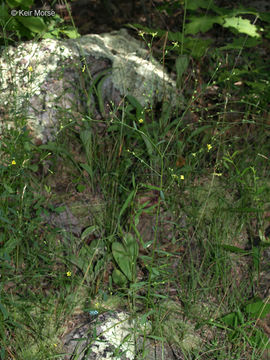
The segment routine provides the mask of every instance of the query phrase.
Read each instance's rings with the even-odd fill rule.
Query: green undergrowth
[[[225,56],[222,50],[205,55],[207,65],[201,78],[197,69],[198,63],[180,60],[175,68],[179,86],[183,86],[185,76],[192,80],[181,89],[185,99],[185,108],[177,111],[165,102],[154,108],[143,108],[133,97],[127,97],[120,108],[112,108],[109,117],[96,121],[91,114],[82,114],[82,121],[65,124],[54,142],[39,146],[33,144],[23,118],[13,116],[16,128],[4,132],[0,139],[0,256],[1,263],[0,308],[1,359],[61,359],[61,337],[68,330],[74,315],[94,311],[101,313],[114,309],[126,310],[135,317],[143,314],[142,325],[151,322],[151,330],[145,325],[144,342],[147,338],[169,343],[181,349],[186,359],[260,359],[270,346],[263,325],[269,311],[269,299],[262,290],[261,270],[267,258],[268,239],[263,234],[269,222],[269,118],[266,106],[267,92],[263,91],[263,97],[259,102],[255,77],[249,85],[247,94],[234,83],[243,81],[247,73],[243,72],[235,78],[234,62],[227,61],[225,69],[221,67]],[[49,224],[48,217],[65,213],[66,205],[81,219],[83,225],[77,235],[61,227],[61,223]],[[246,72],[253,59],[242,53],[243,47],[234,56],[240,55]],[[260,241],[255,244],[252,240],[259,235]],[[264,69],[259,75],[263,79]]]

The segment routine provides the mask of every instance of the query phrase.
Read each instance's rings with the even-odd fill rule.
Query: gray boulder
[[[14,121],[22,118],[26,119],[30,130],[37,143],[45,143],[54,139],[57,132],[61,127],[61,119],[67,119],[71,121],[82,118],[83,114],[94,114],[95,118],[109,113],[112,105],[121,106],[126,95],[130,95],[136,98],[143,107],[166,98],[172,104],[176,103],[176,85],[156,60],[151,57],[150,52],[145,49],[143,43],[131,37],[126,30],[122,30],[99,35],[95,34],[88,35],[75,39],[63,40],[46,39],[39,42],[31,41],[22,43],[17,48],[10,46],[3,50],[0,59],[0,133],[6,128],[14,126]]]
[[[63,337],[63,348],[65,355],[61,360],[77,359],[80,360],[101,360],[110,359],[133,360],[159,360],[163,359],[170,360],[184,360],[184,356],[180,349],[172,349],[168,344],[154,341],[146,338],[144,343],[143,338],[138,333],[143,331],[143,327],[130,318],[127,313],[120,311],[111,311],[98,316],[98,319],[81,324]],[[150,329],[150,323],[148,323],[146,328]]]

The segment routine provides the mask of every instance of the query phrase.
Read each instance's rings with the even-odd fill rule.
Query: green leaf
[[[29,30],[35,33],[37,33],[39,34],[45,31],[46,31],[46,26],[42,18],[38,17],[31,17],[17,16],[16,19],[18,21],[22,24]]]
[[[260,247],[255,247],[255,245],[252,249],[252,253],[253,265],[256,271],[259,271],[260,265],[260,259],[261,251]]]
[[[86,259],[86,257],[83,257],[83,251],[81,250],[78,257],[78,254],[71,254],[69,257],[69,263],[74,265],[79,269],[81,270],[83,274],[86,274],[88,267],[88,262]],[[92,268],[91,269],[92,271]]]
[[[75,28],[74,30],[71,26],[70,28],[62,29],[60,29],[60,32],[66,35],[68,38],[73,39],[79,38],[81,36]]]
[[[92,172],[92,168],[87,164],[81,163],[80,165],[83,169],[87,171],[87,172],[90,176],[91,178],[93,173]]]
[[[114,242],[112,245],[112,253],[115,260],[118,265],[129,281],[133,281],[136,269],[136,260],[138,255],[139,249],[136,239],[130,234],[125,234],[124,238],[123,239],[123,244],[119,242]]]
[[[6,0],[8,5],[12,8],[20,6],[21,7],[31,8],[30,7],[32,4],[33,6],[34,0]]]
[[[181,42],[183,38],[183,36],[181,32],[175,32],[169,31],[168,34],[168,40],[177,42]],[[164,33],[159,37],[162,37],[166,32],[165,30]]]
[[[63,212],[66,211],[66,206],[60,206],[55,208],[54,209],[54,213],[55,211],[58,215],[59,214]]]
[[[210,39],[202,39],[187,37],[185,37],[184,45],[184,49],[188,50],[191,56],[195,58],[199,58],[203,56],[205,53],[207,49],[213,41]]]
[[[93,233],[97,230],[98,230],[98,226],[94,225],[93,226],[87,227],[83,232],[81,235],[81,239],[83,240]]]
[[[14,193],[14,189],[13,191],[12,187],[5,183],[3,183],[4,188],[6,189],[9,194],[10,194]]]
[[[149,335],[146,337],[154,340],[156,340],[163,343],[164,342],[164,338],[159,336],[153,335]]]
[[[135,190],[132,190],[125,201],[125,202],[122,207],[119,214],[118,220],[120,220],[121,217],[125,211],[132,201],[135,193]]]
[[[129,102],[135,109],[140,111],[140,113],[143,109],[142,105],[140,103],[136,98],[131,95],[127,95],[126,98]]]
[[[251,24],[250,20],[246,19],[244,19],[241,17],[226,17],[224,18],[224,22],[222,25],[223,27],[228,28],[230,27],[236,30],[241,33],[244,33],[252,37],[260,37],[260,34],[259,34],[255,25]]]
[[[218,16],[204,16],[202,17],[194,16],[189,18],[190,22],[186,25],[185,29],[185,33],[188,34],[196,34],[200,32],[204,33],[211,29],[214,23],[222,24],[222,17]]]
[[[140,131],[141,136],[145,143],[149,157],[151,158],[152,155],[154,150],[154,147],[150,139],[145,133],[141,132]]]
[[[4,29],[9,31],[14,30],[18,27],[18,24],[14,17],[11,17],[9,11],[10,11],[8,7],[3,4],[0,7],[0,24]]]
[[[127,252],[129,255],[132,262],[135,262],[138,256],[139,248],[138,244],[135,238],[134,238],[132,234],[128,233],[129,234],[125,234],[124,237],[123,241],[127,250]]]
[[[234,328],[238,326],[239,320],[236,312],[232,312],[220,318],[219,320],[228,326],[232,328]]]
[[[147,324],[148,320],[147,321],[148,317],[149,317],[153,314],[155,314],[155,312],[153,309],[144,314],[142,316],[140,319],[140,324],[142,325]]]
[[[133,107],[136,109],[136,120],[142,119],[145,120],[145,115],[143,106],[140,103],[136,98],[131,95],[127,95],[126,98],[132,106]]]
[[[112,278],[115,284],[121,287],[125,287],[127,283],[127,279],[126,278],[120,270],[116,269],[114,269],[112,274]]]
[[[4,321],[5,320],[8,319],[9,315],[8,311],[6,310],[5,306],[0,303],[0,310],[3,316]]]
[[[99,239],[93,239],[88,247],[88,256],[89,258],[89,253],[91,254],[100,253],[104,253],[105,245],[103,241]]]
[[[141,186],[142,187],[144,187],[148,189],[153,190],[161,191],[161,188],[160,187],[149,184],[142,183]]]
[[[260,299],[257,298],[250,303],[244,308],[245,312],[253,318],[258,319],[256,318],[263,319],[270,313],[270,303],[265,303]]]
[[[16,247],[17,247],[20,242],[20,239],[12,238],[9,239],[9,240],[5,242],[4,246],[0,248],[0,255],[2,256],[11,254]]]
[[[118,265],[129,281],[132,281],[132,263],[130,257],[125,248],[124,245],[118,242],[114,242],[112,245],[112,253],[115,260]]]
[[[86,187],[86,186],[82,184],[78,184],[77,187],[77,191],[80,193],[84,192],[84,191]]]
[[[212,1],[206,0],[190,0],[186,1],[186,6],[188,10],[197,10],[199,8],[207,9],[211,5]]]
[[[221,246],[224,250],[229,251],[234,253],[238,253],[246,254],[250,253],[245,250],[235,246],[227,245],[223,244],[225,245],[221,245]]]
[[[5,218],[0,215],[0,220],[3,221],[3,222],[11,225],[13,223],[7,218]]]

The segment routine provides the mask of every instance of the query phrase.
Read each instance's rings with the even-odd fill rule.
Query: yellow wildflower
[[[209,152],[212,148],[212,145],[211,144],[207,144],[207,148]]]
[[[184,175],[180,175],[180,179],[183,180],[184,180]]]
[[[16,165],[16,161],[14,160],[13,159],[11,164],[13,165]]]
[[[137,121],[139,121],[139,123],[143,123],[145,121],[141,118]]]
[[[28,69],[29,72],[32,72],[33,70],[32,66],[29,66]]]
[[[71,272],[69,271],[68,270],[66,274],[68,278],[69,277],[71,276]]]

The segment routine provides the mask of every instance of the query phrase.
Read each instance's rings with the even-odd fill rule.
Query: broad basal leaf
[[[42,18],[38,17],[34,17],[30,16],[30,17],[17,16],[16,19],[17,20],[26,27],[26,28],[32,32],[37,33],[41,33],[45,31],[46,30],[46,26]]]
[[[112,245],[112,253],[115,260],[121,270],[125,275],[128,279],[130,281],[132,281],[132,262],[130,256],[127,251],[124,245],[118,242],[114,242]]]
[[[188,34],[196,34],[200,32],[204,33],[211,29],[214,23],[218,23],[221,24],[222,22],[222,17],[218,16],[205,16],[201,17],[195,16],[197,17],[191,17],[189,18],[190,22],[186,25],[185,29],[185,33]]]

